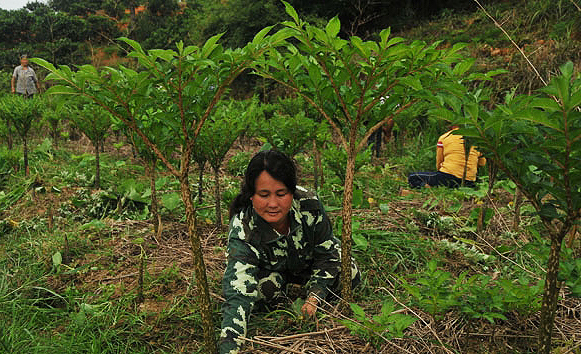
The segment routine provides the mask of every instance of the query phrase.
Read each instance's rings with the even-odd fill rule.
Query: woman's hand
[[[307,300],[305,302],[301,309],[302,313],[309,317],[310,317],[314,316],[317,310],[318,299],[314,296],[309,296]]]

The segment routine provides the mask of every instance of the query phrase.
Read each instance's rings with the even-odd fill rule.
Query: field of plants
[[[578,229],[581,207],[581,78],[574,62],[563,63],[543,88],[530,95],[494,91],[496,78],[502,78],[506,70],[482,70],[463,44],[412,42],[382,31],[375,40],[341,37],[338,17],[321,26],[309,25],[285,2],[288,20],[277,27],[265,27],[243,48],[225,49],[218,34],[199,46],[176,45],[174,49],[144,50],[138,42],[123,37],[119,41],[129,50],[125,64],[114,67],[58,66],[40,58],[30,60],[47,72],[51,89],[29,100],[13,95],[0,96],[0,287],[0,351],[10,353],[154,353],[215,352],[220,320],[221,281],[225,263],[228,206],[239,191],[242,175],[251,156],[261,149],[277,148],[296,159],[301,186],[317,191],[331,218],[335,235],[342,240],[344,268],[351,254],[364,275],[360,287],[343,286],[342,302],[322,304],[314,320],[301,315],[302,299],[290,299],[274,310],[252,315],[244,352],[269,353],[574,353],[581,352],[581,247]],[[450,123],[460,124],[467,145],[474,145],[488,157],[475,188],[407,190],[407,173],[435,168],[435,143]],[[252,72],[267,90],[279,92],[235,100],[232,86],[241,75]],[[385,132],[378,155],[367,142],[378,128]]]

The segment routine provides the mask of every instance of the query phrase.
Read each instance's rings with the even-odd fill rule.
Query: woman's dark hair
[[[297,182],[296,169],[295,165],[289,157],[280,151],[272,150],[259,151],[253,158],[252,158],[247,167],[240,193],[236,197],[231,204],[229,210],[229,218],[231,218],[245,208],[251,205],[251,198],[255,193],[255,182],[259,175],[264,171],[268,172],[273,178],[283,183],[288,188],[290,192],[294,194]]]

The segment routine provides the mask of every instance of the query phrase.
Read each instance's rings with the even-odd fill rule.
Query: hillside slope
[[[560,0],[556,1],[538,0],[517,0],[487,4],[483,1],[478,2],[484,6],[475,12],[467,13],[458,13],[444,10],[439,17],[397,34],[410,39],[419,39],[429,42],[443,40],[445,46],[460,42],[469,43],[468,49],[469,55],[477,58],[477,70],[491,70],[501,68],[508,70],[508,74],[496,78],[492,84],[495,91],[499,93],[516,87],[518,93],[530,93],[544,85],[543,80],[547,83],[557,71],[558,67],[568,61],[572,61],[577,69],[581,69],[581,8],[575,0]],[[530,62],[528,63],[523,52]]]

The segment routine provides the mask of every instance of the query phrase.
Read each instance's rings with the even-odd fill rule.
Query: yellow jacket
[[[461,135],[455,135],[451,133],[458,128],[455,128],[439,137],[437,145],[437,167],[438,171],[454,175],[456,177],[461,179],[464,173],[465,159],[465,155],[463,139]],[[476,181],[477,167],[486,165],[486,159],[473,147],[471,147],[467,165],[466,180],[471,181]]]

